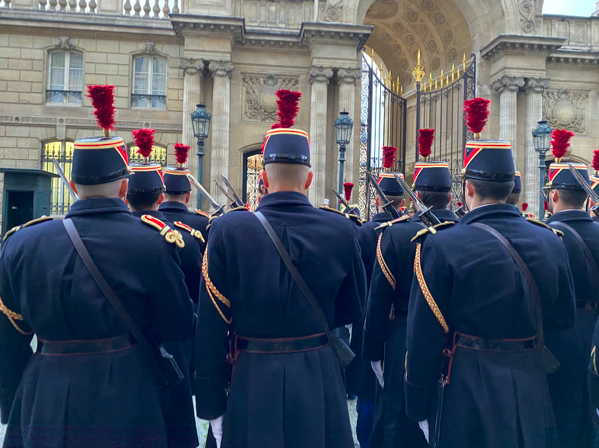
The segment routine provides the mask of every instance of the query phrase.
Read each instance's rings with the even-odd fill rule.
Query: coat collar
[[[459,219],[454,212],[448,209],[431,209],[432,213],[442,222],[450,221],[457,222],[459,221]],[[422,212],[419,212],[409,221],[414,222],[421,222],[420,216]]]
[[[173,201],[165,201],[167,202],[163,202],[159,207],[159,210],[175,210],[180,211],[189,212],[189,210],[186,205],[179,202]]]
[[[458,225],[467,225],[479,220],[482,220],[490,218],[500,218],[498,217],[514,219],[515,218],[523,219],[522,215],[516,207],[510,204],[492,204],[481,207],[469,212],[459,220]]]
[[[578,221],[592,221],[592,219],[587,212],[579,210],[568,210],[566,211],[559,212],[550,216],[546,221],[547,225],[548,224],[559,221],[563,222]]]
[[[89,215],[103,213],[125,213],[130,214],[128,207],[123,200],[116,198],[90,198],[76,201],[71,207],[66,217]]]
[[[168,222],[168,220],[161,211],[147,210],[143,211],[135,211],[131,212],[133,216],[140,217],[144,215],[149,215],[160,220],[164,222]]]
[[[380,212],[376,214],[375,214],[372,219],[372,222],[383,223],[381,222],[386,222],[391,220],[389,216],[386,212]]]
[[[262,197],[261,201],[257,209],[258,211],[264,208],[287,206],[308,206],[312,207],[312,205],[305,195],[297,192],[292,192],[287,191],[283,192],[270,193]]]

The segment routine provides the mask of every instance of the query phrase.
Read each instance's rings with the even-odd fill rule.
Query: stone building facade
[[[345,166],[345,180],[359,183],[364,119],[363,79],[362,54],[372,55],[380,77],[407,101],[405,136],[407,172],[415,159],[415,98],[413,72],[420,56],[426,76],[438,80],[443,69],[446,75],[473,55],[476,59],[476,95],[492,99],[492,117],[484,136],[510,140],[524,181],[524,199],[534,211],[538,201],[539,169],[530,131],[542,117],[554,128],[567,128],[575,132],[571,159],[589,163],[599,142],[599,18],[543,16],[541,0],[68,0],[0,0],[0,168],[52,169],[49,156],[58,155],[66,169],[74,139],[98,133],[85,92],[86,84],[113,84],[116,88],[117,134],[132,144],[131,131],[143,127],[156,128],[157,157],[164,163],[174,164],[174,144],[181,141],[191,146],[190,168],[197,170],[196,144],[189,116],[202,101],[212,115],[210,134],[205,144],[203,183],[219,201],[224,201],[212,182],[224,173],[238,190],[245,192],[259,166],[259,152],[266,132],[276,119],[275,91],[279,88],[297,89],[303,92],[297,126],[310,132],[315,179],[308,197],[317,205],[330,198],[338,180],[338,155],[333,124],[341,110],[347,110],[356,123]],[[62,214],[69,205],[59,191],[54,196],[55,214]]]

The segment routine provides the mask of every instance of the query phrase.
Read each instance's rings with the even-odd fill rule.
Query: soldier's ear
[[[128,184],[129,180],[127,179],[123,179],[119,192],[119,197],[121,198],[125,198],[127,194]]]
[[[159,197],[157,201],[157,205],[159,205],[163,203],[165,198],[164,192],[163,194],[162,192],[159,196]]]
[[[305,185],[305,190],[308,190],[312,182],[313,178],[313,171],[310,170],[307,176],[306,182]],[[265,180],[265,184],[266,186],[266,182]]]
[[[465,183],[465,188],[466,196],[469,197],[474,197],[475,193],[473,185],[469,182],[471,181],[466,180]]]
[[[76,185],[73,181],[69,181],[69,185],[73,191],[74,192],[77,194],[78,194],[77,187],[76,189]]]
[[[186,198],[185,199],[187,204],[190,201],[191,197],[191,191],[190,191],[186,194]]]
[[[264,188],[267,190],[269,187],[269,181],[267,171],[263,168],[260,173],[260,177],[262,178],[264,184]]]

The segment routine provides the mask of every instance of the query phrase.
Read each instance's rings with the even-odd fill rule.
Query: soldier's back
[[[195,229],[199,230],[202,234],[205,240],[207,240],[208,231],[206,230],[209,223],[209,215],[199,210],[191,211],[183,204],[178,202],[168,201],[163,203],[159,206],[159,210],[170,222],[180,221]]]

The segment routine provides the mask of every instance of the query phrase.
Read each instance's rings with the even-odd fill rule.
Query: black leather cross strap
[[[340,338],[335,338],[331,333],[325,316],[319,304],[301,275],[293,263],[286,249],[269,222],[261,212],[254,212],[255,215],[263,226],[276,248],[282,260],[296,283],[316,314],[324,330],[328,340],[338,356],[341,363],[344,367],[349,364],[355,355]]]
[[[168,381],[157,362],[153,351],[150,344],[129,313],[123,305],[98,269],[86,248],[71,218],[63,220],[63,223],[70,238],[75,248],[87,269],[106,298],[118,313],[145,354],[160,384],[167,384]]]
[[[236,350],[254,353],[292,353],[319,349],[329,345],[328,337],[324,334],[295,338],[271,339],[264,339],[237,337],[236,342]]]
[[[596,261],[591,252],[587,244],[576,230],[569,225],[563,222],[559,221],[551,222],[551,225],[565,230],[571,234],[576,240],[583,250],[585,256],[593,271],[594,278],[597,278],[599,275],[599,270]]]

